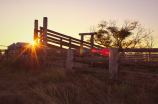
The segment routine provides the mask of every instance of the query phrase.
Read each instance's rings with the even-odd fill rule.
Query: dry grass
[[[7,61],[0,64],[0,104],[157,104],[158,100],[158,87],[155,88],[150,90],[149,89],[133,87],[131,86],[125,81],[122,82],[116,81],[112,83],[108,80],[108,75],[104,73],[97,73],[77,71],[69,72],[65,72],[65,68],[59,68],[55,67],[51,68],[38,68],[32,69],[35,67],[25,67],[21,65],[17,65],[16,61],[15,64],[9,67],[5,66],[11,61],[7,59]],[[138,82],[141,83],[142,79]],[[23,63],[22,61],[19,62]]]

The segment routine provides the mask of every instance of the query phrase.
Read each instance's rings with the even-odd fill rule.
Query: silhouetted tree
[[[148,30],[141,26],[137,21],[133,21],[125,20],[122,26],[120,28],[117,21],[113,20],[114,21],[108,21],[110,22],[105,21],[101,21],[97,28],[95,26],[91,26],[90,29],[91,32],[97,32],[97,33],[94,38],[94,42],[98,44],[108,48],[109,47],[126,48],[145,48],[146,46],[149,35],[154,31]],[[89,41],[88,39],[87,41]]]

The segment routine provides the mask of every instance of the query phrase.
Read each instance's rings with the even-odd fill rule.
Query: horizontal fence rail
[[[50,42],[55,43],[60,45],[64,45],[68,47],[71,45],[72,48],[75,48],[81,45],[81,42],[85,48],[91,48],[91,46],[92,44],[78,39],[74,38],[70,36],[65,35],[54,31],[52,30],[47,29],[47,36],[48,42]],[[104,48],[98,45],[93,44],[93,47],[93,48],[98,49],[98,48],[102,49]],[[42,36],[41,34],[40,39],[44,39],[42,38],[43,34]],[[43,27],[41,27],[39,28],[42,29],[43,32]],[[69,42],[64,42],[67,41]],[[77,44],[79,45],[74,45]]]
[[[105,69],[95,68],[88,68],[76,67],[71,67],[75,70],[87,71],[94,72],[109,73],[107,72],[109,71]]]
[[[84,58],[78,57],[74,57],[74,61],[83,61],[96,62],[108,62],[109,60],[110,59],[98,58]]]
[[[119,49],[119,52],[158,52],[158,48],[146,49],[130,49],[126,48],[128,49]]]
[[[128,71],[118,70],[118,74],[123,74],[130,75],[134,76],[141,77],[151,78],[158,79],[158,74],[152,74],[139,72],[134,72]]]

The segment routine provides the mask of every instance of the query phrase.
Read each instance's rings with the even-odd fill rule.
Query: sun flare
[[[34,46],[36,43],[35,41],[32,41],[30,44]]]

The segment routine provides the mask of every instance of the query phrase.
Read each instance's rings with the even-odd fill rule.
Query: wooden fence
[[[86,49],[93,49],[91,48],[100,49],[104,48],[98,45],[95,45],[93,42],[94,34],[97,34],[95,33],[82,33],[78,34],[81,35],[81,40],[79,39],[77,39],[73,37],[59,33],[49,29],[47,29],[47,17],[44,17],[43,22],[43,27],[40,27],[40,29],[38,29],[38,20],[35,20],[34,29],[34,41],[35,41],[40,44],[46,46],[44,47],[48,47],[58,49],[76,49],[78,47],[82,47]],[[85,41],[83,41],[83,35],[89,35],[87,34],[91,35],[91,43],[89,43]]]
[[[75,54],[78,50],[68,49],[69,50],[60,49],[54,50],[54,51],[67,52],[67,56],[65,57],[63,57],[53,58],[56,59],[66,60],[65,65],[66,63],[65,67],[66,71],[79,70],[87,71],[96,72],[108,73],[109,75],[109,79],[114,80],[116,80],[118,75],[119,74],[123,74],[137,76],[141,77],[150,78],[158,79],[158,74],[154,74],[139,72],[126,71],[122,70],[118,70],[118,66],[124,64],[130,64],[135,63],[135,65],[140,65],[144,65],[145,62],[145,65],[149,65],[148,63],[153,63],[151,64],[150,65],[154,65],[156,62],[156,65],[158,65],[158,61],[142,61],[134,59],[135,60],[130,60],[126,58],[122,59],[122,56],[120,56],[120,53],[125,52],[158,52],[158,49],[122,49],[110,48],[109,51],[109,58],[93,57],[89,58],[81,57],[76,57]],[[94,68],[82,67],[77,67],[72,64],[76,61],[85,62],[99,62],[108,63],[109,65],[109,69]],[[91,53],[91,49],[88,49],[84,51]],[[136,56],[134,56],[136,59],[137,54]],[[52,63],[53,65],[53,62]],[[141,61],[141,64],[140,63]],[[138,63],[140,64],[137,64]]]
[[[140,54],[132,55],[130,56],[135,58],[127,58],[131,55],[125,55],[123,56],[119,53],[126,52],[147,52],[154,53],[158,52],[158,49],[122,49],[110,48],[109,51],[109,58],[99,57],[91,57],[87,58],[83,57],[76,57],[75,55],[76,51],[80,51],[79,50],[69,49],[47,49],[47,54],[46,58],[50,58],[49,59],[49,60],[47,59],[47,65],[49,64],[53,66],[61,66],[57,64],[54,64],[52,60],[65,60],[65,64],[64,66],[67,71],[75,70],[79,70],[95,72],[99,72],[108,73],[109,75],[109,79],[117,79],[117,75],[120,74],[124,74],[138,76],[150,78],[154,78],[158,79],[158,74],[154,74],[138,72],[126,71],[122,70],[118,70],[118,66],[121,65],[127,64],[144,65],[149,65],[158,66],[158,60],[155,61],[151,60],[143,60],[146,58],[142,58],[139,56],[144,56]],[[109,69],[92,68],[78,67],[74,66],[73,63],[74,61],[78,61],[83,62],[83,61],[92,62],[98,62],[109,63]],[[57,55],[61,57],[50,57],[54,54],[52,53],[57,51],[59,51],[59,53],[64,53],[65,51],[67,55],[63,56],[61,54]],[[91,53],[93,51],[90,49],[86,49],[83,51]],[[150,54],[150,56],[156,56],[155,59],[158,59],[157,56],[157,54]],[[50,51],[50,55],[48,57],[48,55]],[[146,57],[149,58],[151,58],[150,57]],[[146,54],[145,56],[147,56]]]
[[[123,74],[134,75],[144,77],[150,78],[154,78],[158,79],[158,74],[153,74],[138,72],[134,72],[128,71],[118,70],[118,65],[121,64],[130,64],[134,63],[140,65],[156,65],[156,66],[158,65],[158,61],[140,61],[139,59],[139,61],[135,59],[136,60],[131,60],[129,61],[125,59],[127,58],[122,59],[121,57],[120,59],[119,53],[122,52],[158,52],[158,49],[122,49],[110,48],[109,51],[109,59],[107,58],[98,58],[100,57],[96,58],[97,57],[93,58],[86,58],[76,57],[75,58],[74,53],[76,51],[69,49],[67,53],[66,70],[70,70],[71,71],[72,69],[76,70],[80,70],[96,72],[101,72],[108,73],[109,75],[109,79],[117,79],[117,75],[122,73]],[[109,61],[109,69],[90,68],[76,67],[73,66],[73,61],[82,61],[103,62],[108,63]],[[91,52],[91,50],[86,50],[87,52]]]
[[[126,53],[128,53],[124,56],[122,56],[120,55],[119,59],[119,63],[122,64],[126,64],[141,65],[149,65],[158,66],[158,49],[152,48],[154,49],[119,49],[119,52]]]
[[[44,52],[43,57],[45,66],[46,65],[47,49],[74,49],[78,48],[85,49],[102,49],[104,48],[98,45],[95,45],[93,42],[94,34],[97,34],[95,33],[82,33],[78,34],[81,35],[81,40],[79,39],[74,38],[70,36],[65,35],[54,31],[47,28],[47,24],[48,22],[47,17],[44,17],[43,20],[43,27],[40,27],[40,29],[38,29],[38,20],[35,20],[34,25],[34,41],[40,45],[43,49]],[[85,41],[83,41],[83,36],[85,35],[89,35],[87,34],[91,35],[91,43],[89,43]],[[92,55],[93,57],[93,54]]]

